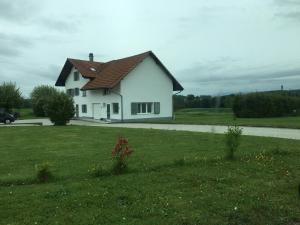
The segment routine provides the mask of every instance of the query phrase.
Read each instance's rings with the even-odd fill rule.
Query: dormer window
[[[78,81],[79,79],[79,72],[78,71],[74,71],[73,76],[74,74],[74,81]]]
[[[107,88],[105,88],[103,94],[104,95],[109,95],[110,94],[110,90]]]

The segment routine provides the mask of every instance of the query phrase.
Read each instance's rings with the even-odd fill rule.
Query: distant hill
[[[290,96],[300,96],[300,89],[295,89],[297,90],[282,90],[266,91],[262,93],[265,93],[280,94]]]

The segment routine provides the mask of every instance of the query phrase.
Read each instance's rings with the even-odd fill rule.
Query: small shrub
[[[239,127],[235,125],[236,126],[229,126],[227,131],[225,135],[226,135],[226,150],[227,150],[226,154],[226,158],[231,159],[235,158],[234,157],[234,154],[237,150],[240,143],[240,139],[242,134],[242,128]]]
[[[37,116],[42,117],[47,116],[46,109],[49,102],[58,92],[58,90],[54,87],[46,85],[42,85],[35,87],[31,93],[30,97],[34,115]]]
[[[128,141],[128,140],[122,137],[119,137],[115,146],[112,152],[112,156],[114,161],[112,168],[112,173],[118,175],[124,173],[127,171],[127,167],[128,167],[126,159],[127,158],[131,155],[133,151],[129,148]]]
[[[109,174],[109,171],[108,171],[103,167],[99,164],[97,164],[93,166],[89,169],[89,174],[90,172],[91,176],[96,177],[100,177],[105,176]]]
[[[66,125],[69,121],[74,115],[75,111],[74,108],[73,99],[66,94],[62,92],[59,92],[52,96],[52,97],[49,101],[45,110],[51,121],[52,122],[56,125]]]
[[[43,164],[38,164],[35,166],[37,174],[37,178],[38,182],[43,183],[47,182],[54,177],[53,176],[53,175],[51,171],[50,172],[50,167],[49,163],[41,163]]]

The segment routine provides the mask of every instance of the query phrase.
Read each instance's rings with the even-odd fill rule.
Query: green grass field
[[[33,114],[33,110],[30,108],[22,108],[20,109],[16,109],[13,111],[19,112],[20,114],[20,118],[18,119],[30,119],[39,118],[37,117]]]
[[[266,118],[234,118],[233,114],[231,110],[232,109],[224,108],[211,109],[207,108],[207,109],[202,108],[202,109],[197,108],[195,109],[183,109],[175,112],[175,120],[163,120],[143,121],[149,123],[163,123],[186,124],[213,125],[230,125],[251,126],[266,127],[270,127],[291,128],[300,129],[300,116],[288,117]],[[39,118],[34,115],[32,109],[20,109],[19,111],[21,115],[20,119],[30,119]]]
[[[282,139],[244,136],[235,162],[224,160],[224,135],[171,131],[68,126],[66,127],[0,127],[0,224],[22,225],[31,224],[80,224],[84,225],[101,224],[122,224],[137,225],[170,224],[174,225],[209,224],[298,224],[300,220],[300,198],[297,193],[300,180],[299,151],[300,141]],[[111,164],[111,151],[119,135],[125,135],[134,151],[129,161],[130,171],[126,174],[117,176],[113,175],[97,178],[91,177],[87,170],[97,162],[108,168]],[[34,183],[35,165],[46,161],[50,163],[55,177],[53,181],[45,184]],[[179,159],[184,159],[184,163],[178,163]]]
[[[234,118],[233,114],[231,109],[225,109],[219,108],[221,109],[186,109],[180,110],[175,113],[175,120],[169,121],[171,120],[155,121],[147,121],[147,122],[184,124],[218,125],[235,125],[233,124],[244,126],[272,127],[291,128],[295,128],[300,129],[300,116],[288,117],[263,118]]]

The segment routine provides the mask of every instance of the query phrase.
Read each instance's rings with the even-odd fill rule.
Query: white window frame
[[[154,103],[152,102],[138,102],[137,105],[138,105],[137,107],[138,109],[137,114],[140,115],[153,114],[154,112],[154,105],[153,107]],[[148,104],[151,104],[151,112],[148,112]],[[143,105],[145,105],[145,112],[142,112]]]

